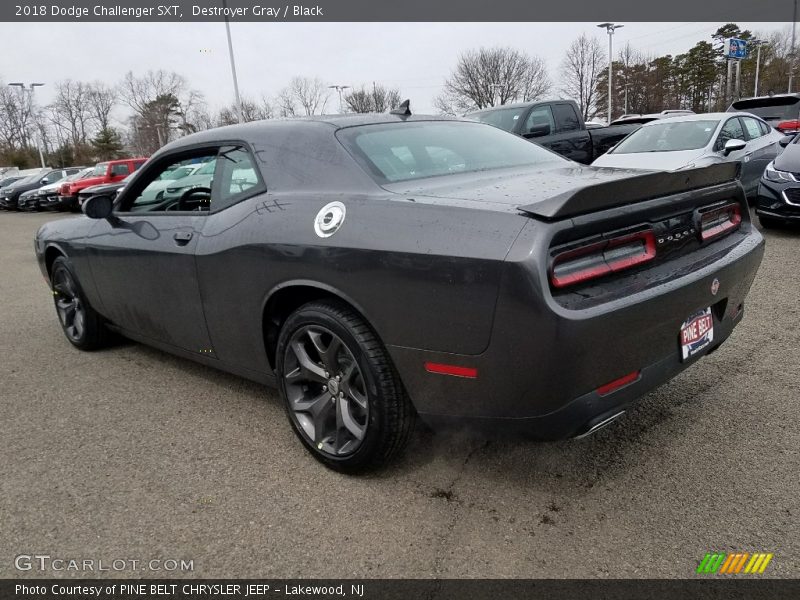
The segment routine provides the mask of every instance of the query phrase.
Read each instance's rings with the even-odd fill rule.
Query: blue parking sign
[[[747,54],[747,44],[746,40],[735,38],[728,38],[725,43],[725,55],[727,58],[738,59],[744,59]]]

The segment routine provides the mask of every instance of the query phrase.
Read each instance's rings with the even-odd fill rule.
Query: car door
[[[745,157],[748,152],[748,147],[731,153],[726,156],[724,150],[726,143],[731,140],[738,140],[747,141],[747,137],[741,120],[738,116],[727,119],[723,124],[717,137],[713,147],[714,152],[718,154],[723,162],[737,162],[742,165],[741,176],[741,182],[747,192],[752,185],[752,174],[745,171]]]
[[[769,136],[767,124],[753,117],[741,117],[747,140],[747,146],[743,166],[743,180],[747,181],[746,190],[754,192],[767,164],[777,156],[779,147],[777,136]]]
[[[119,327],[144,337],[192,352],[208,354],[211,347],[200,297],[196,267],[195,250],[208,213],[209,193],[203,199],[203,190],[189,190],[190,198],[184,197],[167,202],[159,200],[143,202],[144,190],[162,173],[180,163],[197,158],[199,153],[208,160],[216,160],[217,148],[206,148],[188,153],[184,152],[163,157],[149,167],[118,199],[112,219],[97,221],[87,239],[87,248],[103,314]]]
[[[573,105],[568,102],[558,102],[551,105],[555,124],[555,133],[547,138],[542,144],[565,157],[585,164],[590,162],[592,156],[591,137],[587,130],[581,128],[581,121]]]

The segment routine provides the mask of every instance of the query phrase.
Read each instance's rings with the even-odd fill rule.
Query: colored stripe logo
[[[697,568],[696,573],[701,574],[759,574],[763,573],[773,557],[773,553],[755,553],[751,554],[746,552],[736,553],[720,553],[706,553],[704,557]]]

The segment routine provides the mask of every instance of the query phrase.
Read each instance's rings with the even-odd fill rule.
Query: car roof
[[[756,116],[746,112],[715,112],[711,113],[707,113],[680,115],[673,115],[666,119],[658,119],[642,125],[642,127],[647,127],[659,124],[690,121],[719,120],[731,118],[738,116],[744,116],[753,117],[757,119],[763,120]]]

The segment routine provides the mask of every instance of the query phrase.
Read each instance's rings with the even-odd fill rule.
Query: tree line
[[[116,85],[67,79],[56,83],[53,101],[44,107],[36,104],[32,91],[0,83],[0,166],[30,167],[39,164],[38,146],[50,166],[86,164],[133,154],[147,156],[163,145],[188,133],[239,122],[239,108],[244,121],[282,117],[309,116],[333,112],[384,112],[400,105],[401,90],[371,82],[351,87],[341,97],[341,105],[329,86],[318,77],[295,77],[273,97],[243,97],[238,108],[234,103],[212,111],[202,94],[177,72],[153,69],[143,74],[128,73]],[[719,27],[709,40],[700,40],[684,54],[659,56],[640,51],[629,43],[621,47],[613,61],[613,119],[626,113],[649,113],[669,109],[689,108],[697,112],[725,110],[737,92],[728,80],[726,60],[721,56],[724,38],[761,39],[759,94],[786,92],[794,61],[788,30],[758,36],[731,23]],[[552,81],[545,60],[510,47],[479,48],[461,54],[433,104],[440,113],[461,115],[472,110],[556,96],[576,100],[585,119],[607,115],[608,58],[600,38],[582,34],[572,41],[557,69],[557,79]],[[753,95],[757,53],[752,50],[740,66],[739,96]],[[129,116],[123,121],[113,118],[122,110]]]

